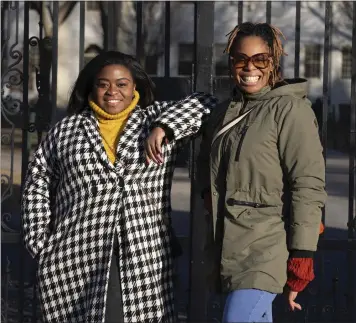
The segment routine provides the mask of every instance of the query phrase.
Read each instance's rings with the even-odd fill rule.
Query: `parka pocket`
[[[245,201],[241,201],[231,198],[230,197],[227,201],[227,204],[230,206],[244,206],[256,208],[261,208],[276,207],[273,205],[266,204],[260,203],[251,202]]]
[[[234,207],[233,209],[229,209],[225,214],[225,218],[231,222],[235,223],[237,219],[245,214],[249,210],[245,207]]]
[[[230,198],[226,201],[227,207],[226,218],[232,225],[236,225],[243,229],[264,231],[269,229],[271,226],[280,224],[283,222],[281,212],[281,207],[273,205],[245,201],[241,201]]]

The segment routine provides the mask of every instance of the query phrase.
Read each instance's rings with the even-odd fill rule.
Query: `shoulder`
[[[56,123],[55,123],[53,127],[51,127],[47,134],[47,138],[54,139],[59,139],[64,135],[68,135],[68,133],[73,133],[74,129],[75,130],[85,117],[85,116],[80,113],[81,114],[76,114],[68,116],[65,117]]]
[[[279,123],[286,118],[294,118],[298,119],[315,118],[314,112],[312,109],[312,105],[309,99],[305,98],[298,97],[286,95],[287,96],[282,96],[276,99],[271,106],[275,108],[275,112],[274,116],[277,123]]]
[[[61,120],[55,124],[54,128],[58,128],[57,129],[62,131],[66,129],[72,129],[75,127],[77,127],[80,122],[86,118],[85,114],[84,113],[80,113],[78,114],[70,115],[65,117]]]

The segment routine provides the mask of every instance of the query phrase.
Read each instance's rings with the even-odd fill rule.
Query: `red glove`
[[[311,281],[315,278],[313,264],[313,258],[293,258],[293,257],[288,260],[287,267],[287,271],[288,275],[287,284],[290,289],[294,291],[299,292],[303,291],[309,283]],[[319,234],[323,233],[325,228],[323,224],[324,223],[320,223],[320,227]]]
[[[313,258],[289,258],[287,265],[287,269],[288,275],[287,284],[290,289],[297,292],[302,292],[309,283],[311,281],[315,278],[314,274],[313,265]]]
[[[322,234],[324,232],[325,228],[324,224],[323,224],[321,221],[320,226],[319,234]]]

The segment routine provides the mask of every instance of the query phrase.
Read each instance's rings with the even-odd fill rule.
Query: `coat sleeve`
[[[292,106],[284,115],[278,122],[278,129],[279,133],[278,142],[278,146],[282,165],[287,178],[291,196],[291,212],[289,221],[288,244],[289,250],[297,250],[316,251],[317,247],[322,211],[326,199],[325,184],[325,164],[322,152],[322,147],[318,132],[318,126],[314,113],[306,100],[299,100],[298,104],[292,104]]]
[[[49,236],[51,216],[51,193],[56,181],[58,178],[56,167],[56,144],[57,128],[52,128],[48,133],[45,139],[43,140],[34,154],[32,160],[29,164],[23,191],[22,202],[22,213],[23,237],[25,245],[32,257],[36,258],[41,252]]]
[[[155,102],[154,106],[151,107],[150,114],[154,125],[161,125],[170,129],[172,132],[173,139],[179,140],[189,136],[194,135],[199,131],[205,119],[210,113],[217,103],[217,99],[210,94],[196,92],[180,101],[160,102]]]

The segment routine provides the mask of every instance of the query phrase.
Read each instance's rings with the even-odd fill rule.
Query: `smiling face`
[[[265,41],[260,36],[247,36],[238,40],[233,50],[230,55],[232,57],[231,64],[232,74],[237,87],[244,92],[252,94],[257,92],[267,85],[269,81],[271,71],[273,70],[272,58],[267,55],[256,55],[259,54],[270,54],[270,49]],[[250,58],[254,56],[255,63],[258,67],[254,65]],[[239,64],[243,59],[244,57],[246,61],[246,64]],[[263,63],[267,58],[267,62]],[[260,66],[266,66],[264,68]]]
[[[131,103],[134,96],[135,84],[131,72],[125,67],[121,65],[107,65],[100,71],[96,77],[92,93],[92,98],[95,103],[106,112],[110,114],[116,114],[127,108]]]

